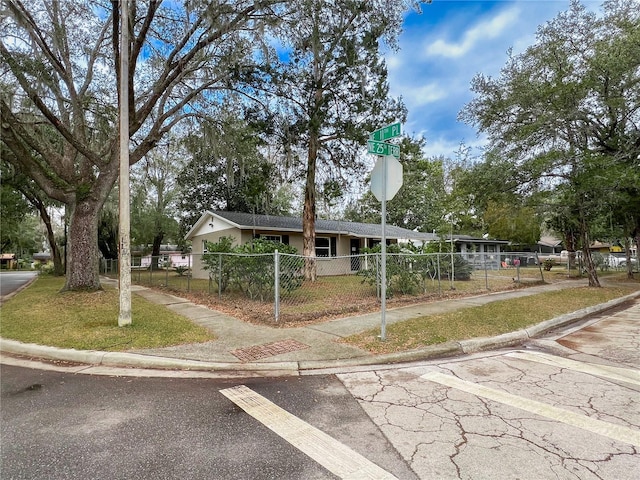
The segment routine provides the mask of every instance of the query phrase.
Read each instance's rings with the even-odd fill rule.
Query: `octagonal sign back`
[[[375,165],[371,175],[371,190],[374,196],[380,201],[393,199],[403,184],[403,165],[393,156],[389,155],[387,156],[379,157]],[[383,200],[383,184],[386,180],[386,198]],[[386,176],[384,169],[386,164]]]

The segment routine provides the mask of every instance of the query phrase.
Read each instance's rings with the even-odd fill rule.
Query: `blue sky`
[[[485,140],[478,137],[475,129],[456,120],[458,113],[472,98],[470,83],[475,73],[497,76],[507,59],[507,50],[512,47],[515,54],[521,52],[535,41],[536,28],[568,8],[570,0],[434,0],[431,4],[422,4],[422,15],[411,11],[406,18],[398,52],[388,52],[385,56],[388,64],[391,93],[395,96],[402,96],[409,113],[402,132],[411,135],[423,135],[427,142],[425,152],[426,156],[443,155],[453,158],[461,142],[473,148],[473,154],[478,154]],[[601,1],[583,0],[583,4],[590,10],[600,12]]]

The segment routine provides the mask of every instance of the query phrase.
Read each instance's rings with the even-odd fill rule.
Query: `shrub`
[[[207,242],[208,253],[203,255],[203,268],[210,271],[210,278],[219,282],[222,292],[231,286],[242,292],[251,299],[259,298],[264,301],[268,297],[273,296],[275,285],[275,273],[274,254],[276,250],[284,256],[297,254],[297,250],[293,247],[282,243],[256,238],[250,243],[233,247],[233,239],[229,237],[222,237],[218,243]],[[285,291],[291,291],[302,286],[304,260],[299,257],[287,257],[285,261],[280,261],[280,288]]]
[[[174,268],[175,272],[180,276],[182,276],[187,272],[189,271],[189,267],[180,265],[175,267]]]
[[[223,293],[229,285],[229,279],[231,272],[231,265],[223,260],[222,254],[233,252],[233,247],[234,237],[220,237],[218,243],[206,242],[207,253],[202,256],[203,269],[208,270],[210,279],[215,280]]]
[[[556,263],[554,259],[548,258],[543,261],[543,267],[545,271],[550,271],[552,268]]]
[[[386,278],[386,295],[388,299],[395,294],[415,294],[422,284],[422,277],[419,270],[413,267],[417,257],[411,254],[411,249],[402,249],[398,244],[392,244],[387,247]],[[376,285],[381,274],[379,271],[379,261],[374,261],[369,269],[359,271],[357,274],[363,277],[363,282],[367,282],[371,285]],[[379,256],[381,252],[381,246],[378,245],[373,248],[364,248],[363,253],[375,254]]]

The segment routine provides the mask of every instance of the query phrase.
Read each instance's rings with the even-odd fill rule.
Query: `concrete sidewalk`
[[[551,329],[568,324],[586,316],[613,307],[631,299],[640,297],[640,291],[622,298],[553,319],[523,330],[490,338],[480,338],[431,346],[416,350],[391,354],[376,355],[336,341],[351,334],[380,327],[381,317],[380,312],[343,318],[300,327],[278,328],[249,324],[225,314],[192,303],[185,299],[145,287],[133,286],[132,290],[149,301],[160,304],[210,330],[216,337],[216,341],[163,348],[114,352],[81,351],[26,344],[9,340],[1,340],[0,351],[8,353],[108,367],[129,367],[190,370],[264,374],[295,374],[307,370],[344,368],[353,366],[404,362],[439,357],[458,355],[520,344]],[[464,298],[446,300],[387,310],[386,318],[387,324],[421,316],[448,312],[486,304],[495,301],[533,295],[544,292],[586,285],[584,281],[566,281],[518,290],[492,293]],[[104,285],[117,285],[116,281],[103,277]]]

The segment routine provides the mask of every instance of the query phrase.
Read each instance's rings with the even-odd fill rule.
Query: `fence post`
[[[218,278],[218,295],[220,299],[222,295],[222,253],[219,253]]]
[[[450,288],[451,290],[455,290],[454,282],[455,272],[455,265],[454,267],[455,262],[453,246],[452,245],[451,255],[451,259],[450,280]]]
[[[488,276],[486,258],[486,252],[484,252],[482,253],[483,257],[483,259],[485,278],[485,286],[486,290],[489,290],[488,280]]]
[[[436,253],[437,263],[437,269],[438,287],[438,291],[440,296],[442,295],[441,278],[440,256],[440,253]]]
[[[188,257],[188,261],[187,280],[187,292],[190,292],[190,281],[192,274],[192,255],[193,254],[189,253]]]
[[[170,266],[169,264],[165,264],[164,266],[165,272],[165,286],[167,287],[169,286],[168,281],[168,274]]]
[[[280,294],[279,290],[280,282],[280,276],[279,253],[277,248],[274,253],[274,287],[274,299],[275,303],[274,305],[275,321],[277,322],[279,321],[280,307]]]

